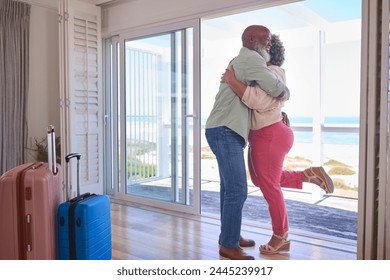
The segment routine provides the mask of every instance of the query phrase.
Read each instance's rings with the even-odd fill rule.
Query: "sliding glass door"
[[[116,175],[121,179],[113,190],[115,196],[124,200],[186,212],[199,213],[200,188],[195,175],[199,170],[199,160],[195,151],[199,149],[199,131],[197,118],[199,106],[194,106],[199,95],[194,84],[194,79],[198,79],[198,63],[194,55],[194,47],[197,43],[197,25],[140,37],[129,34],[120,39],[118,45],[121,50],[117,60],[119,68],[119,80],[115,106],[118,117],[117,129],[119,149],[112,148],[113,156],[117,157],[119,163]]]

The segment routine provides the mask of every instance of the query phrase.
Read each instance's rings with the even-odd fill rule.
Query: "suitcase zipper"
[[[69,259],[72,260],[76,260],[77,258],[76,243],[76,223],[79,228],[81,224],[80,218],[76,219],[75,214],[75,210],[78,204],[95,196],[97,195],[95,194],[86,193],[78,197],[76,197],[70,200],[70,205],[68,211],[68,222],[69,244]]]
[[[19,259],[27,259],[26,249],[27,247],[27,239],[30,237],[27,237],[28,234],[26,222],[24,214],[25,212],[25,201],[24,180],[26,172],[34,166],[34,164],[31,164],[24,169],[20,172],[19,173],[16,179],[17,185],[18,186],[17,191],[17,211],[18,211],[17,215],[19,223],[18,230],[18,234],[19,244],[21,244],[19,247]]]

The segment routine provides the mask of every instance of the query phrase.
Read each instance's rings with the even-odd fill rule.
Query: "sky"
[[[238,52],[241,47],[241,35],[246,26],[253,24],[267,25],[273,33],[279,34],[286,48],[286,63],[282,66],[286,69],[287,83],[292,94],[291,98],[286,104],[286,110],[290,111],[290,116],[300,117],[317,115],[321,103],[322,106],[321,116],[342,117],[358,116],[360,111],[360,68],[361,0],[308,0],[281,6],[269,8],[203,21],[202,26],[202,116],[207,117],[214,101],[214,97],[218,89],[220,77],[227,64]],[[322,98],[317,96],[320,91]],[[323,44],[319,47],[321,39]]]
[[[361,10],[362,12],[361,5],[362,0],[328,0],[324,1],[316,0],[307,0],[302,2],[302,6],[303,5],[312,10],[316,13],[320,15],[330,22],[350,20],[353,19],[357,19],[361,17]]]

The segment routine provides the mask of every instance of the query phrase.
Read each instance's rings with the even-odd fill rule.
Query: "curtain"
[[[27,142],[27,103],[29,62],[28,58],[29,52],[29,35],[30,13],[31,5],[26,3],[10,0],[1,0],[0,3],[0,174],[24,162],[25,149]]]

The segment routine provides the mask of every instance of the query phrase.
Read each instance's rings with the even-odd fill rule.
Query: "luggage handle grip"
[[[66,175],[67,181],[66,179],[67,184],[66,189],[66,199],[68,202],[71,198],[70,187],[69,168],[69,162],[71,159],[76,157],[77,159],[77,196],[81,195],[80,194],[80,190],[79,173],[79,163],[81,156],[81,154],[77,153],[71,153],[65,156],[66,164]]]
[[[68,163],[70,160],[71,159],[75,157],[78,159],[76,160],[80,160],[81,156],[79,153],[70,153],[72,154],[68,154],[65,158],[66,162]]]
[[[71,199],[70,202],[73,203],[82,201],[91,196],[91,193],[87,192],[88,193],[85,193],[76,197]]]

